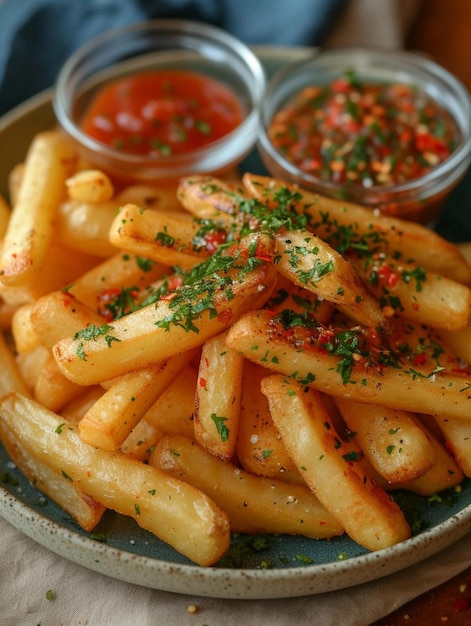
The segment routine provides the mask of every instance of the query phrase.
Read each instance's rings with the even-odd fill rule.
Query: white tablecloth
[[[256,601],[252,600],[223,600],[175,594],[148,589],[119,581],[90,571],[51,552],[22,534],[0,517],[0,626],[151,626],[258,626],[262,625],[281,626],[292,624],[299,626],[318,624],[324,626],[366,626],[404,604],[409,600],[451,578],[471,565],[471,533],[440,553],[415,566],[367,584],[326,594],[290,599]],[[196,605],[196,613],[189,613],[187,608]],[[48,591],[52,591],[52,598],[48,598]]]

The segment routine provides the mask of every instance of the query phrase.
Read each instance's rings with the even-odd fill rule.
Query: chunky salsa
[[[243,107],[235,93],[226,85],[203,74],[182,70],[159,70],[136,74],[108,83],[96,94],[81,123],[84,132],[100,142],[128,154],[142,156],[152,159],[159,159],[203,148],[233,130],[243,119]]]
[[[302,89],[274,116],[269,129],[269,136],[274,146],[291,162],[310,175],[328,181],[368,187],[403,183],[420,177],[433,167],[445,160],[453,152],[459,130],[450,114],[423,92],[409,84],[372,84],[360,82],[353,72],[347,72],[327,86],[309,86]]]

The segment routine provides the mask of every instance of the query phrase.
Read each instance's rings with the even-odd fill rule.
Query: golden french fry
[[[6,341],[4,334],[0,331],[0,361],[1,365],[0,372],[0,397],[12,391],[16,391],[25,395],[29,395],[27,384],[23,378],[13,353]]]
[[[114,194],[114,187],[108,175],[104,171],[88,169],[79,171],[75,173],[65,181],[67,192],[70,199],[82,202],[88,202],[93,204],[97,203],[106,202],[112,198]]]
[[[417,366],[406,360],[390,360],[391,352],[366,339],[372,331],[359,328],[343,329],[308,328],[303,326],[289,326],[286,321],[272,316],[269,312],[260,310],[246,313],[230,329],[227,338],[228,347],[241,352],[245,357],[266,367],[333,396],[351,398],[356,401],[371,404],[379,404],[408,411],[436,415],[442,414],[469,422],[470,418],[468,406],[471,395],[471,380],[469,376],[436,370],[435,363]]]
[[[33,396],[35,400],[50,410],[56,412],[60,411],[65,405],[75,398],[83,394],[83,387],[80,386],[70,381],[59,371],[56,363],[51,354],[39,371],[34,385]]]
[[[244,359],[240,354],[229,349],[225,344],[226,332],[206,341],[202,348],[195,398],[194,427],[195,440],[206,450],[224,461],[228,461],[232,458],[236,445],[238,430],[242,386],[243,366]]]
[[[27,352],[22,352],[16,356],[16,363],[23,379],[28,388],[31,392],[33,394],[36,383],[42,369],[51,357],[50,351],[42,345],[39,345]]]
[[[192,440],[174,435],[166,435],[159,442],[149,458],[149,464],[196,487],[208,495],[224,510],[228,513],[232,531],[252,533],[299,534],[317,539],[331,537],[343,534],[343,528],[339,522],[321,506],[313,494],[304,486],[291,484],[273,479],[253,475],[230,463],[226,463],[210,454]]]
[[[271,417],[267,399],[261,392],[261,382],[266,375],[271,375],[270,371],[247,360],[244,365],[243,381],[239,429],[236,447],[236,455],[243,469],[253,474],[304,484],[304,480],[289,456]]]
[[[369,294],[351,264],[321,239],[304,230],[298,230],[275,234],[275,264],[278,271],[284,276],[291,279],[293,283],[314,292],[321,298],[335,304],[338,308],[355,321],[360,324],[374,327],[387,325],[387,321],[376,299]]]
[[[61,339],[70,335],[89,325],[100,325],[105,322],[100,315],[75,298],[69,291],[54,291],[36,301],[32,308],[30,318],[33,329],[42,345],[50,349]]]
[[[380,474],[390,483],[401,483],[413,480],[427,473],[436,461],[436,450],[425,433],[410,414],[404,411],[396,410],[381,406],[364,404],[343,398],[337,398],[336,403],[349,429],[353,432],[360,448],[367,456],[375,469]]]
[[[77,426],[82,418],[93,404],[105,393],[105,389],[100,385],[96,385],[85,388],[82,387],[82,392],[80,396],[74,398],[63,407],[59,413],[67,422]]]
[[[420,323],[427,324],[439,329],[461,329],[467,326],[471,308],[471,291],[468,286],[441,275],[426,270],[408,262],[398,262],[386,257],[366,263],[360,259],[352,261],[358,272],[363,278],[370,292],[375,295],[384,310],[390,310]]]
[[[377,550],[394,545],[410,537],[411,530],[401,510],[379,486],[355,464],[355,459],[346,452],[332,421],[322,402],[319,393],[312,389],[308,390],[280,375],[273,375],[262,380],[262,392],[267,396],[272,416],[290,455],[310,488],[324,506],[342,525],[353,540],[370,550]]]
[[[163,184],[159,183],[158,185],[142,184],[131,184],[120,191],[117,197],[121,206],[128,204],[133,204],[150,209],[174,213],[183,214],[182,207],[177,198],[176,188],[174,184]]]
[[[406,489],[423,496],[430,496],[438,493],[444,490],[460,485],[464,478],[464,473],[454,458],[433,430],[433,420],[427,416],[423,416],[416,421],[428,438],[435,451],[435,461],[431,468],[423,475],[412,481],[402,484],[396,485],[400,488]]]
[[[160,432],[171,434],[177,434],[192,438],[194,434],[193,418],[195,397],[198,375],[197,369],[191,365],[188,365],[181,370],[177,376],[155,402],[147,412],[142,421],[147,422],[153,426]]]
[[[281,192],[290,192],[292,196],[291,206],[292,210],[307,215],[309,227],[320,237],[336,248],[335,241],[340,245],[344,245],[348,240],[362,247],[366,245],[371,253],[380,251],[392,257],[413,261],[419,266],[466,284],[471,283],[471,268],[457,247],[426,227],[417,223],[377,214],[373,211],[361,206],[316,194],[276,179],[245,173],[242,178],[244,190],[250,196],[270,206],[278,202],[277,196]]]
[[[93,530],[100,520],[106,508],[89,495],[83,492],[65,476],[56,472],[48,466],[46,462],[36,456],[34,450],[26,449],[20,442],[18,437],[0,420],[0,438],[11,460],[28,480],[40,491],[49,497],[73,517],[80,527],[89,532]]]
[[[210,176],[204,175],[195,175],[193,176],[183,177],[180,181],[177,191],[177,195],[184,208],[198,218],[203,219],[211,219],[218,218],[222,219],[223,215],[236,215],[239,208],[239,202],[245,196],[240,184],[226,181]]]
[[[116,248],[124,250],[130,253],[140,255],[171,266],[177,265],[184,269],[190,269],[201,260],[209,255],[206,249],[197,247],[193,242],[200,229],[200,225],[195,221],[190,221],[157,211],[145,209],[135,204],[127,204],[120,209],[110,227],[109,235],[110,241]]]
[[[9,221],[0,258],[0,276],[3,284],[10,286],[24,286],[31,283],[42,269],[43,261],[54,234],[54,222],[60,202],[65,192],[64,183],[77,159],[76,152],[63,134],[58,131],[45,131],[35,137],[27,154],[24,173],[16,202]]]
[[[53,471],[66,477],[79,489],[88,494],[104,506],[124,515],[132,517],[138,525],[151,532],[199,565],[208,566],[217,561],[227,549],[229,544],[229,522],[226,514],[199,490],[155,468],[140,462],[118,451],[111,452],[95,448],[83,442],[73,426],[64,423],[60,417],[34,402],[18,394],[7,394],[0,403],[0,421],[22,445],[27,453],[32,454],[50,467]]]
[[[142,462],[148,462],[150,455],[160,439],[162,438],[163,432],[156,426],[145,419],[141,419],[125,439],[120,448],[122,452]]]
[[[8,193],[10,200],[10,205],[13,206],[16,204],[20,187],[22,182],[25,168],[25,162],[20,162],[13,166],[8,175]]]
[[[27,352],[39,345],[40,341],[31,323],[31,315],[33,304],[29,303],[17,307],[11,321],[11,331],[17,353]]]
[[[54,238],[72,250],[81,252],[101,258],[107,258],[117,253],[117,248],[110,243],[108,235],[110,227],[119,207],[119,203],[116,199],[98,203],[93,203],[74,200],[63,201],[58,208]]]
[[[227,329],[233,321],[249,309],[260,306],[268,299],[275,284],[275,274],[271,263],[259,260],[252,270],[250,259],[231,259],[224,257],[224,265],[214,271],[212,262],[203,268],[202,277],[179,288],[172,299],[160,299],[155,305],[149,305],[115,321],[112,325],[89,326],[75,335],[64,339],[55,344],[53,352],[60,369],[69,378],[79,384],[90,385],[122,375],[128,371],[142,368],[156,361],[165,360],[182,352],[202,345],[205,341]]]
[[[117,296],[131,289],[143,290],[171,270],[166,266],[148,259],[120,252],[99,263],[75,280],[68,290],[72,295],[95,311],[98,307],[106,309],[106,296],[118,292]]]
[[[471,421],[459,419],[444,413],[433,416],[436,422],[440,428],[445,438],[447,447],[452,453],[458,464],[466,476],[471,477]]]
[[[192,351],[188,351],[165,362],[160,362],[146,368],[125,374],[111,385],[104,395],[99,398],[89,409],[80,422],[78,426],[81,439],[90,445],[107,450],[115,450],[119,449],[132,430],[150,407],[182,369],[193,357]]]

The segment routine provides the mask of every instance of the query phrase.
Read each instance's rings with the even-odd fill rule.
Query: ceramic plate
[[[194,565],[167,545],[137,526],[133,520],[108,511],[92,535],[82,531],[67,514],[31,486],[10,461],[4,449],[0,446],[0,514],[22,532],[49,549],[90,569],[121,580],[152,588],[180,593],[222,598],[267,599],[310,595],[350,587],[400,570],[427,558],[464,536],[471,529],[471,480],[466,480],[460,493],[446,492],[439,498],[429,499],[399,492],[400,503],[417,534],[407,541],[386,550],[369,553],[345,536],[326,541],[287,536],[234,536],[229,554],[214,567],[202,568]],[[0,193],[6,194],[8,173],[13,165],[22,159],[33,135],[55,123],[49,93],[45,92],[30,100],[0,120]],[[261,54],[269,73],[289,57],[285,50],[264,50]],[[252,172],[259,166],[255,154],[248,161]],[[296,50],[296,55],[306,53]]]

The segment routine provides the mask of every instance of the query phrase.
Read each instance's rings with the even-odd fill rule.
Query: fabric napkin
[[[262,625],[283,626],[294,623],[298,626],[367,626],[424,592],[453,577],[471,565],[471,533],[439,553],[416,565],[394,574],[365,584],[339,591],[297,598],[273,600],[230,600],[182,595],[150,589],[123,582],[91,571],[57,555],[25,536],[0,517],[0,626],[161,626],[258,626]]]

